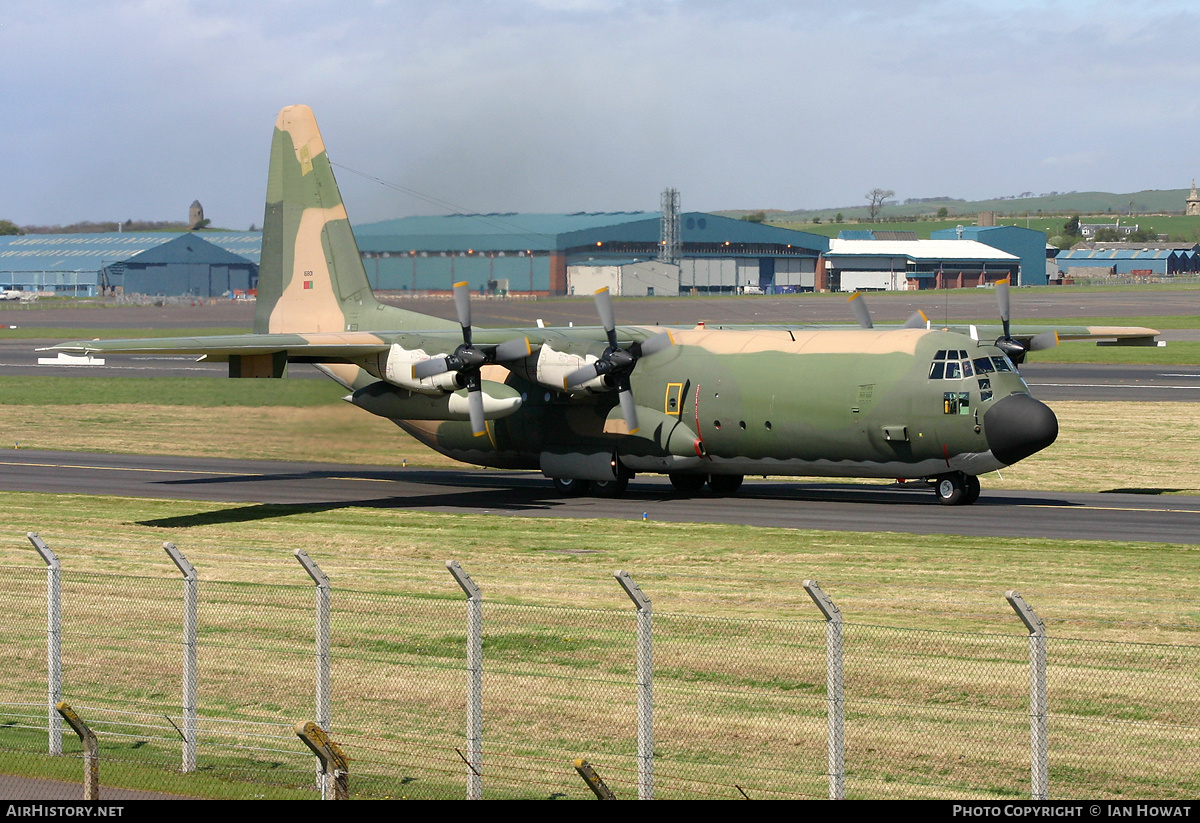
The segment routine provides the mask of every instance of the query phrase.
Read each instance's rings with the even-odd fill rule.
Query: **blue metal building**
[[[1014,226],[964,226],[960,229],[948,229],[931,232],[931,239],[953,240],[958,238],[976,241],[1016,256],[1020,259],[1019,285],[1045,285],[1048,281],[1046,269],[1046,232]]]
[[[253,266],[256,278],[261,244],[261,232],[160,232],[73,234],[39,234],[0,236],[0,286],[13,289],[85,296],[94,295],[123,283],[115,283],[109,278],[123,272],[123,264],[140,254],[184,238],[201,238],[204,244],[196,246],[211,256],[215,265]],[[142,283],[154,294],[183,294],[192,292],[165,291],[149,283]],[[202,262],[201,256],[193,256],[189,265]],[[228,255],[235,255],[240,262],[231,261]],[[173,275],[173,281],[178,284],[180,280]]]

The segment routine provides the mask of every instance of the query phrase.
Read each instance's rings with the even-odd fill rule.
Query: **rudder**
[[[264,333],[297,332],[336,332],[357,330],[364,310],[377,307],[313,112],[307,105],[296,105],[282,108],[276,122],[270,159],[254,332]]]

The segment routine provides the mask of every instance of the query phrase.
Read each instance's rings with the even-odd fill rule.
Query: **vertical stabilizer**
[[[376,305],[312,109],[298,104],[281,109],[276,122],[269,171],[254,331],[259,332],[337,332],[358,329],[360,320]]]

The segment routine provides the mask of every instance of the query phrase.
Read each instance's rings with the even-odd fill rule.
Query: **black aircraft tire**
[[[965,492],[960,505],[969,505],[973,504],[977,501],[981,491],[981,487],[979,479],[975,476],[967,475],[965,478]]]
[[[552,478],[553,487],[560,495],[568,497],[575,497],[583,495],[587,493],[590,483],[587,479],[567,478]]]
[[[714,494],[723,495],[731,495],[736,493],[742,484],[744,479],[743,475],[721,475],[715,474],[709,476],[708,483],[711,490]]]
[[[699,492],[708,480],[708,476],[704,474],[698,474],[683,472],[673,472],[668,475],[673,487],[678,491],[685,494],[694,494]]]
[[[963,503],[967,490],[965,481],[966,476],[960,473],[938,475],[934,480],[934,489],[939,504],[946,505],[959,505]]]
[[[603,498],[618,498],[624,495],[628,485],[629,477],[625,475],[622,475],[613,480],[597,481],[591,481],[591,495]]]

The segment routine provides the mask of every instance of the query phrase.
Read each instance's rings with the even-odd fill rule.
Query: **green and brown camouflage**
[[[269,273],[259,280],[254,329],[258,333],[305,332],[357,332],[361,330],[399,330],[409,328],[454,328],[453,324],[379,303],[370,289],[357,245],[314,115],[308,106],[298,105],[282,108],[277,118],[272,142],[263,230],[260,271]]]
[[[78,341],[52,347],[64,352],[192,354],[227,363],[232,377],[281,377],[288,362],[314,363],[350,391],[345,400],[394,422],[437,451],[467,463],[513,469],[539,469],[566,493],[620,494],[636,472],[667,473],[680,491],[732,492],[746,474],[926,479],[943,503],[972,503],[979,492],[978,475],[1015,462],[1051,444],[1058,433],[1053,411],[1034,399],[1006,352],[974,327],[873,329],[753,328],[675,328],[616,326],[606,292],[597,296],[601,327],[472,329],[466,283],[455,286],[459,324],[384,305],[372,293],[314,115],[305,105],[282,109],[274,129],[254,334],[146,340]],[[1155,330],[1071,327],[1059,334],[1152,343]],[[1012,328],[1010,341],[1047,332]]]

